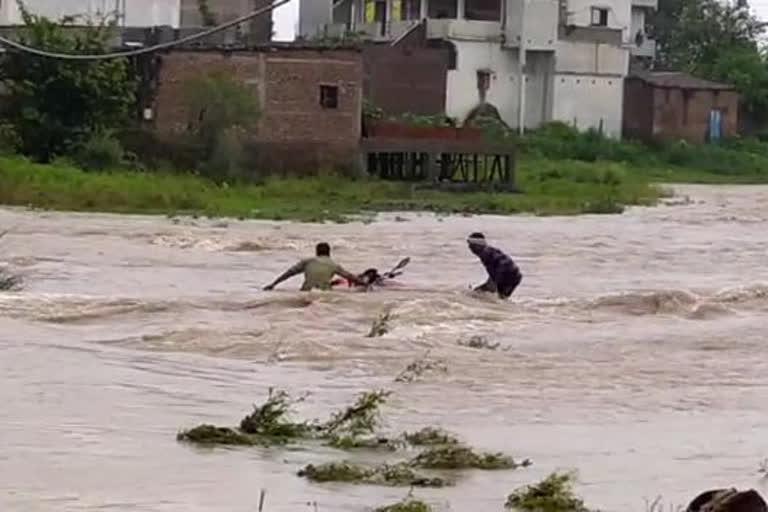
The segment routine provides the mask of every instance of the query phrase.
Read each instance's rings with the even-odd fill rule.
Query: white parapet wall
[[[623,83],[628,71],[629,61],[629,51],[625,48],[593,42],[574,42],[560,41],[558,44],[554,83],[553,119],[575,125],[578,129],[601,128],[606,135],[613,137],[621,137],[623,113]]]
[[[491,74],[489,87],[486,96],[486,101],[497,108],[505,122],[516,125],[518,108],[518,59],[515,50],[504,50],[498,42],[487,42],[452,41],[456,49],[456,69],[448,71],[447,81],[446,114],[457,119],[461,122],[479,102],[477,70],[490,70]]]
[[[557,74],[555,78],[553,120],[561,121],[582,130],[602,128],[604,135],[614,138],[620,138],[622,127],[623,101],[623,78],[573,74]]]

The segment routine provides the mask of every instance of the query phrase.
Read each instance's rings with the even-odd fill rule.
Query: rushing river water
[[[579,491],[589,504],[611,512],[644,511],[644,500],[662,496],[666,504],[684,505],[702,489],[732,485],[767,490],[758,469],[768,452],[768,253],[766,246],[768,187],[681,187],[691,200],[654,208],[635,208],[620,216],[439,218],[429,215],[384,216],[379,222],[331,225],[201,220],[1,210],[0,228],[14,230],[0,242],[0,259],[24,275],[24,291],[0,294],[0,509],[4,511],[255,511],[263,487],[268,512],[319,510],[359,511],[403,498],[408,489],[312,484],[294,475],[302,465],[341,457],[330,450],[226,449],[200,450],[175,441],[177,430],[203,422],[233,425],[274,386],[296,394],[312,392],[298,412],[310,417],[323,417],[372,387],[387,387],[395,392],[385,409],[386,428],[394,433],[434,423],[455,431],[475,446],[534,460],[532,467],[515,471],[465,473],[454,488],[415,491],[417,495],[445,510],[500,511],[507,492],[557,469],[579,469]],[[397,288],[365,294],[347,291],[299,293],[300,277],[267,294],[260,288],[324,239],[331,243],[336,259],[355,272],[370,266],[386,269],[405,256],[413,258]],[[478,229],[517,260],[526,277],[509,302],[473,297],[466,290],[485,278],[481,264],[466,250],[465,236]],[[429,358],[444,360],[448,372],[428,372],[412,383],[394,383],[395,375],[429,350]],[[394,314],[391,332],[379,338],[365,337],[375,316],[389,306]],[[502,344],[493,352],[459,345],[474,334]]]

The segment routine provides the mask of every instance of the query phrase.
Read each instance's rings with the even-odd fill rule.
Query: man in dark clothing
[[[522,280],[522,275],[518,267],[512,259],[497,248],[488,245],[483,233],[475,232],[470,235],[467,241],[470,251],[480,259],[488,274],[488,280],[483,284],[475,288],[475,291],[497,293],[501,299],[506,299],[511,295]]]

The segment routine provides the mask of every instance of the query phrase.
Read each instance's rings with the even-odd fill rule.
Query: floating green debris
[[[386,464],[370,468],[358,465],[345,461],[317,465],[309,464],[298,472],[298,476],[303,477],[315,482],[339,482],[389,486],[432,487],[444,487],[453,484],[447,480],[436,477],[429,477],[415,472],[408,463]]]
[[[528,460],[519,464],[510,457],[501,453],[476,453],[470,448],[462,444],[454,434],[435,427],[426,427],[418,431],[393,438],[379,436],[376,432],[380,422],[380,409],[392,392],[383,390],[362,393],[352,405],[335,413],[325,422],[293,422],[286,419],[291,410],[292,402],[286,392],[270,390],[266,403],[254,407],[254,411],[241,420],[239,428],[219,427],[205,424],[178,434],[177,440],[209,445],[216,444],[249,446],[287,443],[293,440],[324,441],[330,446],[341,450],[362,449],[385,449],[392,451],[411,446],[427,448],[411,460],[368,468],[344,462],[307,466],[299,474],[315,481],[349,481],[380,485],[405,485],[427,487],[441,487],[452,483],[440,478],[433,478],[416,473],[417,469],[452,470],[473,468],[488,470],[513,469],[531,464]]]
[[[392,315],[390,310],[385,310],[376,317],[372,323],[371,329],[368,334],[367,337],[371,338],[376,337],[380,337],[386,334],[390,331],[390,322],[392,319]]]
[[[372,512],[432,512],[432,507],[420,500],[410,498],[406,498],[405,500],[394,504],[376,508]]]
[[[250,446],[263,444],[263,441],[254,436],[248,435],[231,428],[225,427],[218,427],[213,425],[203,424],[189,430],[183,431],[177,434],[177,440],[207,445],[219,444],[222,445],[237,445]]]
[[[583,501],[573,493],[572,486],[576,478],[575,472],[563,473],[555,472],[536,484],[519,488],[509,495],[505,505],[507,509],[523,512],[589,512]]]
[[[444,487],[452,484],[448,480],[436,477],[428,477],[415,472],[408,463],[398,463],[393,465],[385,464],[376,468],[370,480],[370,483],[377,483],[381,485],[388,485],[395,486],[406,485],[414,487]]]
[[[254,405],[254,411],[241,420],[239,429],[227,427],[219,427],[205,424],[183,432],[177,436],[177,440],[203,444],[252,445],[284,444],[293,439],[312,437],[312,428],[306,423],[297,423],[286,421],[285,416],[290,412],[292,403],[287,393],[280,391],[276,393],[270,388],[267,400],[263,405],[259,406]]]
[[[447,373],[448,369],[443,360],[429,358],[430,351],[427,351],[424,356],[409,363],[403,371],[395,378],[395,382],[408,383],[412,382],[426,374],[432,372],[436,372]]]
[[[354,449],[358,448],[373,449],[385,448],[393,451],[398,445],[388,439],[375,436],[374,433],[380,421],[380,406],[384,404],[391,393],[385,390],[380,390],[361,394],[354,404],[336,413],[323,425],[319,427],[323,435],[328,441],[328,445],[339,449]]]
[[[195,431],[191,436],[187,435],[184,440],[209,444],[220,442],[224,444],[268,444],[285,443],[295,440],[326,440],[329,445],[341,449],[364,448],[386,449],[395,450],[403,441],[377,437],[375,432],[380,420],[379,409],[391,392],[379,391],[363,393],[354,404],[332,415],[330,419],[324,423],[314,422],[295,422],[286,420],[294,402],[285,391],[274,392],[271,388],[266,402],[260,406],[254,405],[253,411],[242,419],[238,429],[202,425],[184,434]],[[232,442],[239,435],[242,442]]]
[[[426,446],[449,445],[455,445],[459,444],[458,438],[449,432],[435,427],[426,427],[416,432],[410,433],[405,433],[403,436],[406,442],[414,446]]]
[[[342,450],[365,449],[374,450],[379,450],[384,449],[394,451],[404,444],[398,440],[393,440],[382,437],[368,437],[364,438],[349,436],[333,436],[329,438],[327,445]]]
[[[335,462],[318,465],[309,464],[297,473],[299,477],[304,477],[312,481],[319,482],[363,482],[368,478],[371,472],[370,470],[361,466],[342,461],[343,462]]]
[[[521,466],[530,465],[529,461],[519,464],[515,462],[513,458],[501,453],[487,453],[477,454],[471,448],[461,445],[444,445],[430,448],[416,456],[411,462],[412,466],[428,469],[466,469],[470,468],[488,470],[515,469]]]
[[[379,409],[392,393],[388,391],[381,390],[377,391],[362,393],[354,404],[336,413],[320,428],[328,438],[340,438],[347,437],[356,438],[366,435],[372,435],[379,423],[380,415]]]
[[[241,420],[240,428],[244,433],[279,438],[297,438],[307,436],[310,432],[310,426],[305,423],[297,423],[285,421],[285,417],[291,410],[292,403],[288,394],[284,391],[273,392],[272,388],[270,388],[267,400],[263,405],[259,406],[254,405],[254,411]]]

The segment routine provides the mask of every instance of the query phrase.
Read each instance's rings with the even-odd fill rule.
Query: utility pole
[[[519,57],[518,68],[519,85],[518,98],[519,109],[518,114],[518,130],[520,135],[523,135],[525,131],[525,99],[527,54],[526,43],[526,19],[525,14],[526,0],[518,0],[521,2],[520,21],[521,23],[519,48],[518,53]]]

